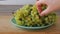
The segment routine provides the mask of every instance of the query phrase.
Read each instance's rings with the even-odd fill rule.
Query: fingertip
[[[41,12],[40,16],[44,16],[43,12],[42,14]]]
[[[36,3],[36,6],[39,6],[40,4],[40,2],[38,0]]]

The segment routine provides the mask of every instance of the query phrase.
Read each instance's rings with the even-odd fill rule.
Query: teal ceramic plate
[[[41,29],[46,28],[54,24],[52,23],[46,26],[36,27],[29,27],[21,26],[16,24],[16,21],[13,17],[12,20],[11,20],[13,25],[14,25],[20,28],[27,29],[35,29],[33,30],[37,29]]]

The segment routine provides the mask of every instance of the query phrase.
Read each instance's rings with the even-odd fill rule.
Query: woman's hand
[[[58,9],[59,7],[60,9],[60,0],[37,0],[36,5],[39,12],[40,12],[42,13],[39,14],[41,15],[39,16],[43,16],[48,14],[54,10]],[[42,12],[41,11],[40,8],[41,3],[42,4],[46,4],[47,5],[47,9],[43,11]]]

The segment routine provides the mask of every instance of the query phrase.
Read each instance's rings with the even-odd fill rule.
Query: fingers
[[[51,7],[47,7],[47,9],[40,13],[40,16],[49,15],[47,14],[51,13],[52,9],[53,10]]]
[[[41,4],[45,4],[45,0],[40,0],[36,2],[36,6],[39,13],[39,15],[42,11]]]
[[[37,9],[39,14],[41,14],[42,17],[41,11],[42,12],[41,4],[46,4],[42,1],[41,3],[41,1],[37,1],[36,4]]]
[[[41,13],[42,9],[41,10],[41,5],[39,1],[37,1],[36,6],[39,13]]]
[[[54,10],[58,9],[60,6],[59,1],[60,3],[60,1],[56,0],[51,1],[53,0],[37,0],[36,5],[38,11],[41,17],[42,16],[47,15],[53,11]],[[46,8],[43,12],[41,9],[41,4],[46,4],[48,6],[47,9]]]
[[[40,14],[42,11],[41,4],[44,4],[42,2],[38,1],[37,0],[36,5],[37,9]]]
[[[36,4],[40,4],[38,5],[42,4],[45,4],[46,3],[45,0],[37,0]]]
[[[42,16],[49,14],[53,9],[51,9],[50,5],[49,7],[46,1],[42,0],[40,0],[36,2],[36,6],[38,11],[41,17]],[[48,6],[47,9],[43,11],[42,12],[41,5],[42,4],[46,4]]]

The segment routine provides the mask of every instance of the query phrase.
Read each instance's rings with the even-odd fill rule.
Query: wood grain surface
[[[47,29],[35,30],[26,30],[19,28],[15,26],[11,23],[11,18],[14,17],[10,14],[11,15],[6,14],[2,13],[4,14],[0,14],[0,34],[60,34],[60,16],[57,16],[57,20],[55,24],[50,27],[46,28]]]

